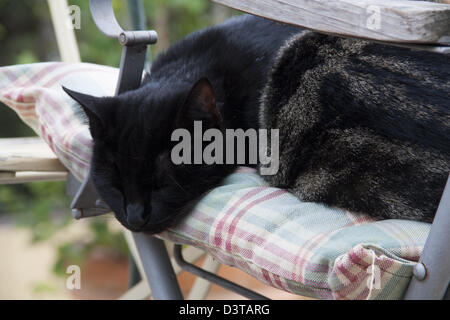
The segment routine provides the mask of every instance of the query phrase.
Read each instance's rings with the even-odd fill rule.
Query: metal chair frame
[[[447,183],[428,238],[419,261],[414,268],[414,275],[403,299],[450,299],[449,285],[450,267],[450,177]],[[112,0],[90,0],[90,6],[93,19],[100,30],[109,37],[116,38],[123,47],[119,78],[117,86],[116,94],[138,88],[141,83],[147,49],[147,45],[154,44],[157,40],[157,32],[140,30],[130,31],[124,31],[117,22],[112,7]],[[136,245],[138,256],[137,264],[142,266],[144,276],[148,282],[154,299],[183,299],[167,249],[163,241],[155,237],[140,233],[132,233],[132,237]],[[78,219],[106,213],[110,211],[106,204],[100,199],[89,175],[81,184],[71,175],[68,179],[68,191],[75,196],[71,206],[73,210],[73,216]],[[266,299],[260,295],[187,262],[183,258],[180,245],[175,245],[174,257],[180,267],[198,276],[252,299]],[[134,26],[144,28],[141,13],[141,21]],[[139,0],[132,0],[137,6],[142,5]],[[135,13],[139,14],[139,9]]]

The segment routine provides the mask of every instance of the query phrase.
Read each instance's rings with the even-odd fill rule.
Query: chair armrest
[[[43,140],[37,137],[32,137],[30,138],[10,138],[0,139],[0,171],[50,171],[57,172],[59,171],[66,172],[67,170],[61,163],[53,152]]]
[[[120,65],[120,70],[118,82],[115,95],[138,88],[141,84],[147,49],[147,45],[156,43],[158,34],[154,31],[124,31],[118,23],[115,17],[112,4],[112,0],[90,0],[90,7],[92,16],[98,28],[108,37],[117,38],[123,47]],[[81,184],[71,175],[68,180],[68,193],[75,196],[71,205],[72,211],[72,215],[77,219],[87,217],[100,215],[111,211],[105,203],[100,198],[91,178],[91,172]]]
[[[270,0],[261,1],[257,0],[212,0],[226,6],[270,19],[299,26],[317,32],[347,37],[354,37],[368,39],[375,41],[410,47],[416,49],[445,53],[450,52],[450,36],[448,24],[450,17],[450,6],[446,0],[443,4],[436,1],[386,0],[343,0],[339,1],[305,0],[286,0],[282,1]]]
[[[57,158],[53,152],[43,140],[37,137],[29,138],[12,138],[0,139],[0,184],[11,184],[38,181],[52,181],[65,180],[67,176],[67,170]]]

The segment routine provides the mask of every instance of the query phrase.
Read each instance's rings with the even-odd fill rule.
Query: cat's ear
[[[87,117],[89,122],[89,126],[91,133],[94,138],[99,136],[104,129],[105,125],[103,118],[102,111],[100,107],[102,105],[101,101],[105,98],[100,98],[78,92],[68,89],[62,85],[62,88],[69,96],[80,104]]]
[[[177,125],[181,127],[191,127],[195,121],[202,121],[203,127],[206,128],[218,128],[222,122],[222,118],[216,104],[216,101],[212,85],[207,78],[201,78],[192,88],[178,116]]]

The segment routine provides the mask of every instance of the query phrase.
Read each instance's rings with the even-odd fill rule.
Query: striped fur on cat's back
[[[277,174],[265,177],[271,185],[288,189],[305,201],[319,202],[356,212],[366,213],[375,218],[399,218],[432,222],[450,170],[450,59],[448,55],[417,51],[360,40],[339,38],[311,33],[305,33],[291,39],[280,52],[264,91],[260,113],[261,128],[280,129],[280,167]]]

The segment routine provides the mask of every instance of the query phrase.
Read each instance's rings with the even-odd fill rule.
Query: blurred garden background
[[[128,250],[120,228],[112,217],[98,217],[74,223],[70,213],[70,199],[65,195],[65,182],[36,182],[26,184],[0,185],[0,299],[57,298],[115,298],[121,295],[127,286]],[[0,66],[60,60],[47,0],[0,0]],[[174,42],[195,30],[221,22],[237,12],[204,0],[143,0],[148,27],[157,30],[159,35],[159,43],[151,48],[151,57],[155,56]],[[118,67],[122,50],[117,41],[104,36],[97,28],[91,19],[88,0],[68,0],[68,5],[78,5],[81,10],[81,28],[75,31],[82,61]],[[0,103],[0,138],[34,136],[36,135],[6,106]],[[72,293],[65,290],[66,268],[70,264],[83,265],[82,290]],[[113,3],[118,20],[125,29],[131,26],[127,0],[114,0]]]

